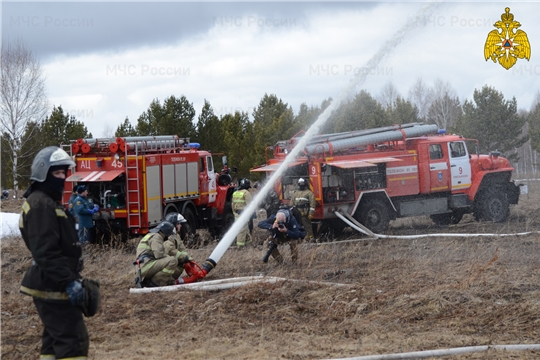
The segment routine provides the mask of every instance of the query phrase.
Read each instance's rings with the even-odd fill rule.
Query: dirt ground
[[[467,214],[461,223],[443,228],[436,226],[426,217],[397,220],[387,233],[404,235],[437,233],[442,235],[415,239],[394,238],[367,240],[349,231],[341,241],[318,244],[301,244],[299,263],[292,264],[287,246],[280,246],[286,260],[281,266],[271,260],[265,265],[261,260],[265,250],[262,245],[241,250],[231,247],[203,281],[262,274],[290,279],[272,284],[256,283],[233,289],[217,291],[178,291],[147,294],[129,294],[135,275],[133,262],[137,238],[118,248],[90,246],[85,249],[85,269],[82,276],[100,280],[102,288],[102,308],[96,316],[86,319],[91,341],[89,359],[327,359],[484,345],[521,344],[540,344],[540,224],[540,188],[529,185],[530,194],[522,197],[519,205],[512,207],[509,220],[501,224],[476,222]],[[14,237],[1,240],[1,355],[4,360],[38,358],[42,327],[30,297],[19,294],[20,280],[32,261],[20,238]],[[540,359],[540,351],[490,351],[445,357],[455,359]],[[191,255],[201,264],[218,244],[214,242],[201,249],[190,250]],[[520,236],[443,236],[448,233],[501,234],[533,231]],[[257,236],[261,243],[266,234],[257,230]],[[8,204],[2,204],[2,211],[9,211]]]

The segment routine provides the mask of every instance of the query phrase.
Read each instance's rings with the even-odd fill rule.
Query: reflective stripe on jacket
[[[232,196],[232,210],[237,214],[238,214],[250,203],[252,198],[250,192],[246,189],[242,189],[234,192]]]

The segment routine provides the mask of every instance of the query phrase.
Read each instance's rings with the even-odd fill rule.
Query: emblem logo
[[[498,21],[493,25],[500,30],[492,30],[488,35],[484,49],[484,54],[486,62],[490,58],[495,62],[499,62],[501,66],[508,70],[515,64],[518,58],[522,59],[525,58],[529,61],[531,52],[530,45],[527,35],[523,30],[516,30],[522,25],[514,19],[514,15],[510,13],[510,7],[505,7],[505,13],[501,15],[501,21]]]

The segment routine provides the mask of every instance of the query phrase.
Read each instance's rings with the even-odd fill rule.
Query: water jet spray
[[[281,164],[268,180],[253,200],[244,210],[240,216],[233,224],[220,241],[209,257],[201,267],[199,273],[188,278],[191,282],[204,278],[217,264],[225,252],[230,246],[243,226],[248,222],[251,216],[256,210],[259,204],[273,187],[273,185],[299,154],[305,149],[308,142],[314,135],[318,133],[320,128],[328,119],[332,113],[342,102],[350,97],[356,91],[357,87],[363,84],[369,74],[386,58],[390,55],[393,51],[405,38],[411,32],[426,24],[427,20],[438,5],[438,2],[430,2],[424,6],[412,17],[387,41],[382,46],[361,69],[334,101],[326,108],[296,145],[289,153]]]

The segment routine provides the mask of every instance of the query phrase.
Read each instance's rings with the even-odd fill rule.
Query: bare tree
[[[416,81],[413,86],[409,91],[408,100],[418,108],[418,117],[421,119],[425,119],[431,102],[431,91],[420,76]]]
[[[102,136],[105,138],[110,138],[114,137],[114,131],[113,126],[109,123],[108,123],[103,127]]]
[[[455,90],[451,86],[449,82],[445,82],[438,78],[431,93],[431,99],[429,108],[426,115],[426,119],[430,123],[438,124],[439,128],[447,129],[453,126],[461,111],[461,107],[459,99]]]
[[[392,109],[396,100],[400,95],[399,92],[395,86],[390,80],[389,82],[384,85],[379,96],[379,101],[385,109]]]
[[[39,124],[47,113],[47,99],[45,91],[45,82],[41,66],[34,54],[19,41],[12,43],[3,44],[1,49],[0,102],[0,123],[2,135],[8,140],[3,143],[9,148],[5,153],[9,156],[7,160],[11,165],[13,181],[13,188],[18,196],[18,171],[23,162],[27,162],[35,154],[23,152],[25,143],[33,141],[37,131],[32,134],[25,134],[28,128],[38,129],[40,127],[28,127],[30,123]]]

